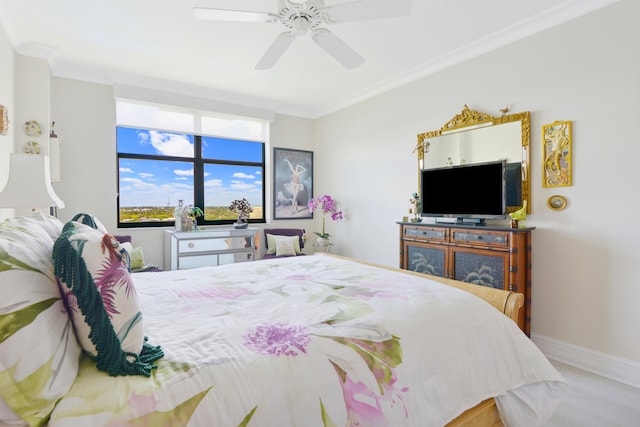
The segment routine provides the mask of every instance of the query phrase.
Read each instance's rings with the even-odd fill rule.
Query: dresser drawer
[[[507,232],[493,231],[477,231],[466,229],[451,229],[451,243],[458,244],[464,244],[482,246],[502,247],[507,248],[509,247],[509,237],[511,235]]]
[[[198,253],[203,252],[218,251],[231,249],[230,243],[232,245],[234,240],[222,238],[208,238],[204,239],[200,238],[196,238],[192,239],[181,239],[178,243],[178,252],[181,254]],[[235,243],[238,245],[239,241]]]
[[[408,226],[404,226],[404,238],[412,240],[427,240],[430,242],[446,242],[447,236],[447,228],[435,228],[418,226],[414,227]]]

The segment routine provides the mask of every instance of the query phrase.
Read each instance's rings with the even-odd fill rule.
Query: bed
[[[100,301],[100,308],[86,309],[80,282],[93,274],[94,283],[84,289],[97,289],[103,281],[89,256],[93,244],[112,254],[124,254],[99,222],[95,228],[77,221],[64,224],[50,216],[40,214],[8,220],[0,225],[0,425],[90,426],[365,426],[543,426],[565,394],[566,382],[516,324],[523,295],[386,268],[327,254],[284,258],[188,270],[126,274],[115,268],[128,291]],[[89,318],[103,306],[121,315],[135,311],[122,326],[111,325],[119,344],[106,346],[95,338],[99,331]],[[74,255],[62,256],[66,247],[82,248],[82,263]],[[115,371],[104,359],[112,360],[120,353],[125,359]],[[87,265],[87,275],[80,274],[77,265]]]

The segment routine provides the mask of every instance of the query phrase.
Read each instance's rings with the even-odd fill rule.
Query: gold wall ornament
[[[548,198],[547,202],[547,206],[551,209],[555,211],[559,211],[565,209],[567,205],[567,200],[564,196],[558,195],[553,195]]]
[[[9,127],[8,110],[4,105],[0,105],[0,135],[7,135]]]
[[[557,121],[542,127],[543,147],[544,158],[543,159],[543,187],[551,187],[572,186],[572,130],[571,121]]]
[[[487,114],[472,110],[465,104],[462,111],[458,114],[454,116],[451,120],[444,125],[441,130],[451,130],[463,128],[480,124],[487,122],[492,122],[495,118]]]
[[[519,131],[513,141],[508,141],[508,144],[513,144],[509,151],[517,154],[517,159],[507,159],[507,163],[512,162],[520,163],[521,182],[520,195],[520,203],[506,206],[508,213],[521,209],[526,201],[526,212],[531,214],[530,189],[530,115],[529,111],[507,115],[503,114],[498,118],[485,113],[469,109],[465,103],[463,110],[446,123],[440,129],[422,133],[417,135],[417,143],[413,151],[417,153],[419,171],[426,166],[425,155],[431,156],[440,151],[439,146],[447,143],[448,135],[464,135],[465,139],[475,144],[473,137],[486,132],[490,129],[500,131],[502,125],[509,125],[514,127]],[[466,163],[476,163],[482,161],[501,160],[509,157],[499,149],[493,154],[495,158],[476,161],[472,159],[466,159]],[[441,166],[454,165],[459,163],[450,161],[446,155]],[[483,145],[478,151],[491,152],[493,150],[485,150]],[[419,188],[422,183],[418,182]]]

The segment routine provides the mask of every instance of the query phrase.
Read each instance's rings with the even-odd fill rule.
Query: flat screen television
[[[504,219],[506,215],[506,161],[494,161],[483,163],[469,164],[421,170],[421,216],[426,217],[436,217],[436,221],[447,222],[466,222],[476,224],[483,224],[485,219]]]

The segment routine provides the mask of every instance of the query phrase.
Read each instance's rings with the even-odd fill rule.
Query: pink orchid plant
[[[313,232],[318,236],[322,238],[327,238],[331,236],[325,230],[325,218],[327,214],[330,214],[331,219],[335,221],[343,219],[343,215],[342,211],[338,211],[337,209],[335,200],[329,195],[322,195],[324,196],[312,198],[308,203],[308,206],[311,212],[319,209],[322,213],[322,232]]]

